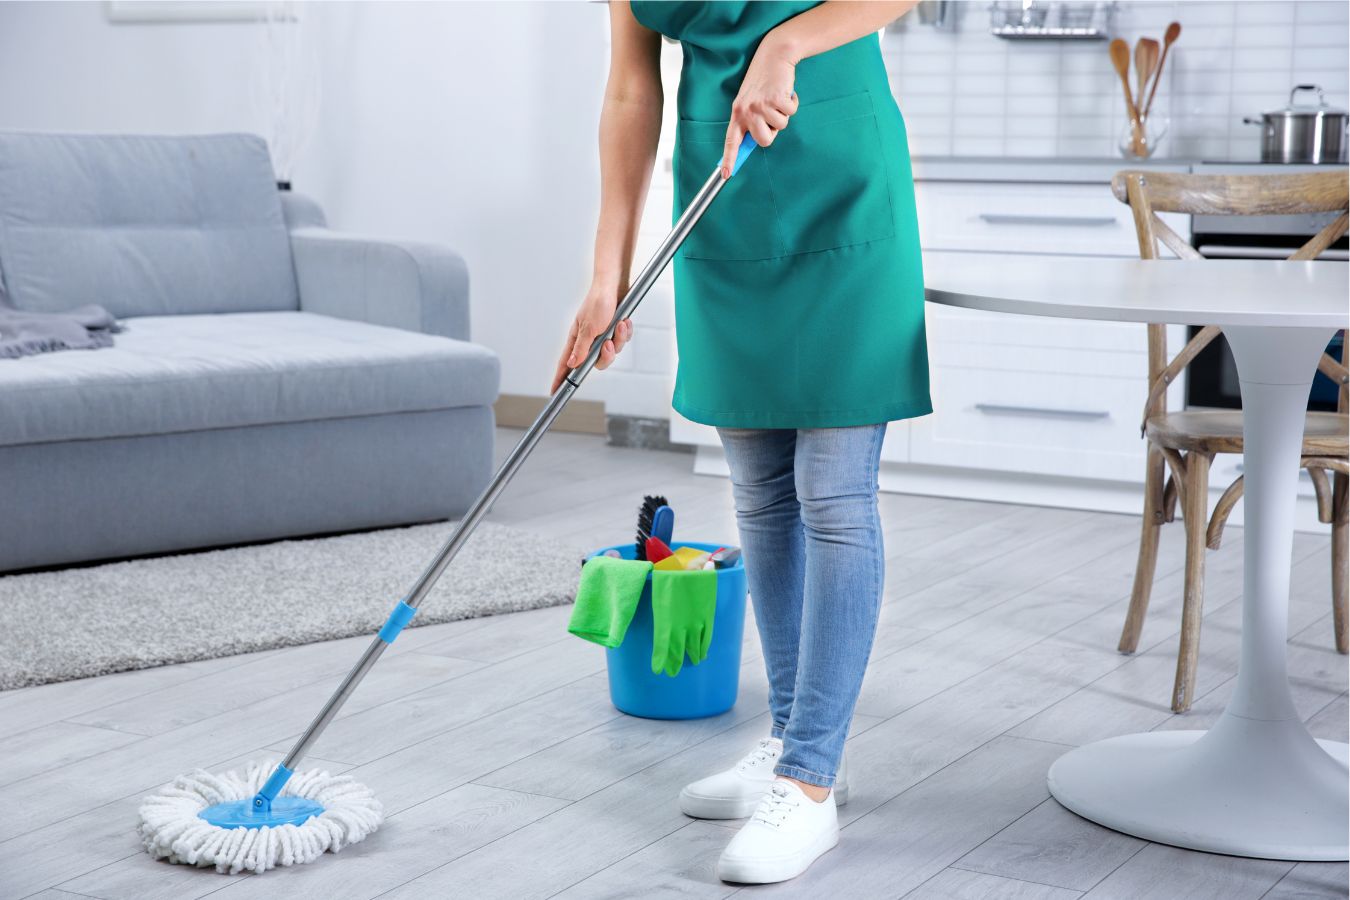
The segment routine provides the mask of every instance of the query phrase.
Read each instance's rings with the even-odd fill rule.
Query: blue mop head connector
[[[735,159],[732,170],[732,176],[736,174],[757,146],[753,137],[747,132],[743,137]]]
[[[297,796],[277,797],[293,773],[283,765],[279,765],[256,795],[249,800],[232,800],[209,806],[199,812],[198,817],[215,826],[225,828],[250,828],[273,827],[286,824],[299,825],[324,812],[324,807],[316,801]]]

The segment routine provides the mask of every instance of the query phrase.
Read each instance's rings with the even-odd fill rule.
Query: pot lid
[[[1262,115],[1269,116],[1299,116],[1322,115],[1347,115],[1347,111],[1331,107],[1326,103],[1322,86],[1313,84],[1302,84],[1294,87],[1290,92],[1289,105],[1281,109],[1268,111]],[[1295,98],[1301,92],[1316,92],[1318,102],[1314,105],[1296,103]]]

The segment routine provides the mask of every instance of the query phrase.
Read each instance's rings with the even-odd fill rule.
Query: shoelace
[[[751,820],[759,821],[777,828],[781,826],[788,813],[798,805],[800,801],[789,800],[789,789],[780,783],[775,783],[764,796]]]
[[[765,739],[743,759],[738,768],[743,770],[774,758],[780,753],[769,740]]]

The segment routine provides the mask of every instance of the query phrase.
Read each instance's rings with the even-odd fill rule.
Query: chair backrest
[[[117,316],[211,313],[297,309],[299,304],[288,235],[266,143],[254,135],[148,136],[0,133],[0,292],[13,306],[30,311],[61,311],[85,304],[100,304]]]
[[[1204,258],[1156,214],[1160,212],[1211,215],[1295,215],[1339,213],[1332,221],[1288,257],[1292,260],[1313,260],[1346,233],[1350,220],[1350,175],[1345,171],[1288,174],[1210,175],[1124,170],[1116,173],[1111,181],[1114,196],[1131,207],[1142,260],[1157,259],[1160,241],[1184,261]],[[1167,358],[1166,325],[1152,323],[1148,326],[1149,390],[1143,418],[1165,411],[1166,389],[1221,331],[1216,325],[1201,328],[1171,361]],[[1324,353],[1318,368],[1338,385],[1338,411],[1346,412],[1348,402],[1350,347],[1343,341],[1340,361]]]

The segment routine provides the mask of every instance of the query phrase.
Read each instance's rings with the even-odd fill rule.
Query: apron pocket
[[[689,234],[680,251],[686,259],[755,260],[783,256],[786,251],[779,233],[773,193],[764,153],[757,149],[724,188]],[[720,163],[728,122],[680,120],[677,126],[677,148],[674,171],[679,211],[684,210]]]
[[[895,232],[888,169],[883,152],[879,127],[869,91],[802,105],[763,155],[767,168],[785,254],[820,251],[892,237]]]

